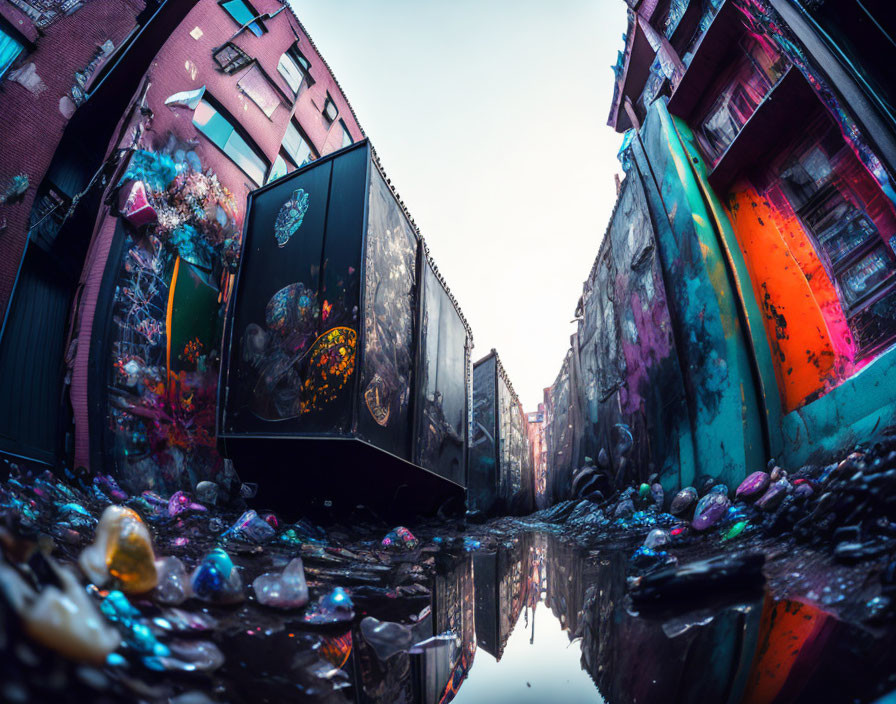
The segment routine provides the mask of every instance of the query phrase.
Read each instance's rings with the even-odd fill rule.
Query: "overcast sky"
[[[496,347],[527,412],[534,409],[559,371],[574,326],[570,324],[583,282],[592,265],[615,199],[614,173],[621,172],[615,155],[622,138],[605,125],[612,93],[612,70],[625,28],[625,3],[619,0],[292,0],[297,13],[336,75],[381,158],[385,169],[413,216],[474,332],[474,361]]]

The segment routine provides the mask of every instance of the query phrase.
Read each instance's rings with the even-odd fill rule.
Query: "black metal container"
[[[408,513],[431,511],[454,496],[462,501],[465,484],[472,334],[458,306],[435,267],[418,232],[384,176],[367,140],[318,160],[251,193],[247,205],[242,258],[228,310],[219,388],[217,427],[219,445],[245,481],[257,481],[264,501],[284,507],[294,504],[362,504]]]
[[[495,349],[473,365],[473,406],[467,486],[469,507],[487,513],[508,512],[521,514],[530,512],[534,506],[534,478],[530,461],[526,421],[519,402]]]

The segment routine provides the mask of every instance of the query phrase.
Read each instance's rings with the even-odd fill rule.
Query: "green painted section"
[[[781,464],[786,467],[796,467],[811,461],[824,461],[835,458],[859,441],[868,441],[878,432],[896,423],[896,348],[891,348],[859,372],[819,399],[784,416],[783,421],[784,450],[781,455]]]
[[[762,426],[765,413],[760,408],[746,337],[740,322],[739,301],[729,278],[726,258],[685,147],[663,101],[654,102],[633,146],[634,160],[649,186],[648,197],[657,231],[657,241],[671,308],[679,332],[678,345],[684,370],[695,450],[694,470],[681,467],[680,485],[692,484],[695,474],[709,474],[733,486],[747,473],[765,465],[766,457]]]
[[[783,449],[781,396],[777,384],[772,353],[765,332],[762,313],[754,293],[745,260],[727,213],[708,180],[708,168],[697,147],[693,132],[684,122],[675,116],[671,116],[674,127],[688,155],[691,168],[704,196],[720,246],[727,260],[735,294],[737,295],[751,346],[764,414],[764,422],[769,441],[769,450],[772,456],[778,456]]]
[[[219,316],[218,291],[209,285],[191,264],[181,259],[178,271],[178,276],[174,286],[174,297],[172,309],[172,328],[169,332],[171,343],[171,365],[173,371],[195,371],[197,357],[205,357],[217,347]]]

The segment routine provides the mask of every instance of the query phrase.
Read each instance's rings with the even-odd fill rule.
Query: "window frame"
[[[227,75],[232,75],[243,69],[248,67],[255,63],[255,59],[249,55],[246,51],[231,41],[228,41],[223,44],[212,51],[212,58],[216,65],[216,69],[221,71]],[[228,48],[233,49],[238,57],[239,61],[230,61],[226,64],[222,64],[217,56]]]
[[[694,132],[701,151],[710,165],[716,166],[738,138],[745,127],[787,72],[790,65],[787,57],[780,53],[769,68],[780,67],[773,77],[757,60],[753,50],[762,49],[755,39],[743,34],[728,52],[725,67],[711,85],[702,101],[697,106]],[[706,136],[706,129],[709,118],[724,111],[736,128],[730,141],[718,150],[713,141]],[[750,87],[754,79],[762,94],[755,100],[756,104],[749,110],[743,109],[754,101]],[[727,96],[727,104],[722,103]]]
[[[346,148],[354,144],[355,141],[345,123],[344,119],[341,118],[338,120],[343,131],[342,148]],[[346,138],[348,138],[348,143],[346,143]]]
[[[331,95],[327,92],[323,107],[321,113],[327,125],[328,129],[338,120],[340,113]],[[331,119],[327,113],[327,106],[331,104],[336,112]]]
[[[259,13],[249,0],[218,0],[218,6],[236,23],[241,30],[244,27],[250,30],[254,36],[260,37],[268,31],[266,27],[261,19],[253,19],[246,23],[240,23],[238,19],[225,7],[226,4],[234,2],[241,2],[251,14],[252,18],[259,18],[262,13]],[[257,31],[253,29],[253,25],[257,26]]]
[[[284,96],[282,91],[267,73],[258,61],[253,59],[244,72],[239,77],[237,81],[237,89],[256,105],[270,121],[276,109],[282,105]],[[266,85],[275,95],[278,101],[270,115],[267,114],[262,106],[245,87],[241,85],[242,81],[253,71],[257,71],[261,79]]]
[[[272,165],[263,151],[245,129],[217,99],[206,90],[199,101],[191,119],[193,125],[197,132],[223,154],[232,163],[239,169],[258,187],[264,185]],[[233,132],[237,134],[260,161],[263,167],[261,182],[256,181],[254,176],[244,169],[226,150],[226,140],[224,145],[219,145],[196,121],[195,115],[202,103],[206,103],[229,124]]]
[[[298,46],[299,42],[296,41],[282,53],[277,66],[279,74],[296,99],[302,93],[304,89],[310,88],[315,82],[311,74],[311,62],[301,51]],[[292,85],[285,72],[281,69],[281,65],[285,58],[291,61],[302,76],[302,80],[294,91]]]
[[[7,74],[26,52],[33,50],[34,45],[15,28],[11,23],[7,22],[4,18],[0,17],[0,31],[7,36],[13,41],[19,45],[19,49],[16,54],[5,67],[0,67],[0,81],[1,83]]]
[[[301,141],[308,149],[309,158],[301,164],[297,163],[297,159],[286,149],[285,144],[286,133],[284,133],[284,138],[281,142],[281,150],[285,155],[289,162],[293,164],[294,168],[300,168],[304,165],[319,158],[319,156],[312,142],[294,117],[289,120],[287,127],[287,132],[291,126],[296,130]]]

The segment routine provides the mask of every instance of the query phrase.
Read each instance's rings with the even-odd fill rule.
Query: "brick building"
[[[169,489],[221,473],[224,464],[214,446],[214,413],[220,328],[239,254],[244,202],[248,192],[314,159],[363,138],[359,123],[332,73],[291,9],[275,0],[170,0],[148,8],[134,1],[56,3],[67,12],[26,44],[2,77],[0,100],[7,114],[29,114],[15,123],[35,140],[19,160],[3,160],[0,177],[8,179],[24,170],[30,182],[23,202],[1,206],[8,227],[0,239],[4,265],[23,262],[0,341],[4,402],[0,415],[0,450],[54,465],[88,466],[129,477],[133,486]],[[54,274],[21,258],[26,239],[31,250],[49,223],[54,240],[78,242],[58,257],[70,275],[70,285],[53,287]],[[63,204],[43,220],[34,203],[36,191]],[[60,70],[50,33],[66,34],[65,72]],[[35,103],[33,91],[21,83],[35,71],[48,82]],[[9,297],[15,272],[1,270],[0,296]],[[62,407],[60,426],[35,433],[33,427],[54,418]],[[3,4],[7,25],[26,19],[18,10]],[[84,82],[82,108],[69,89],[75,80]],[[28,132],[27,125],[48,124],[53,130]],[[70,76],[89,64],[87,79]],[[42,396],[35,397],[35,379],[42,380]],[[3,143],[16,140],[4,130]]]

